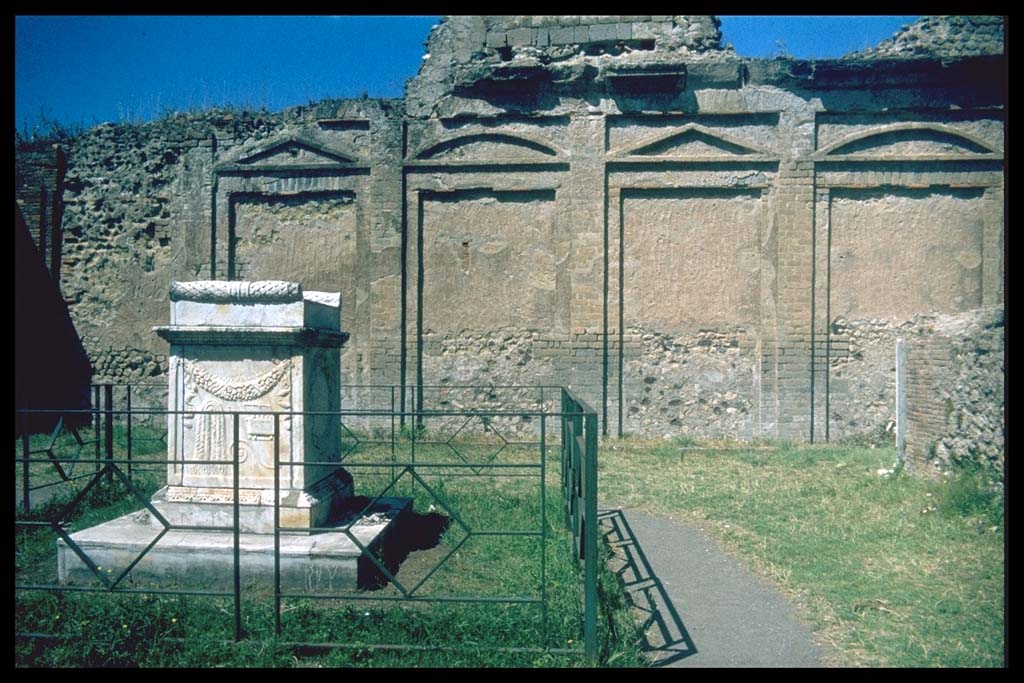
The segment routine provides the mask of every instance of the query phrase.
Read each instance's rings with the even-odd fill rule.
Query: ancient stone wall
[[[883,41],[877,46],[853,53],[850,58],[875,57],[918,57],[929,56],[945,58],[1002,53],[1004,48],[1004,24],[1001,16],[927,16],[903,28],[892,37]]]
[[[1002,477],[1005,460],[1005,416],[1003,408],[1005,381],[1003,308],[988,308],[952,316],[933,316],[923,320],[919,334],[907,341],[907,414],[905,459],[908,470],[926,474],[935,474],[954,466],[980,467]]]
[[[166,371],[165,348],[148,329],[166,319],[166,291],[171,279],[280,278],[343,293],[342,325],[353,337],[342,356],[343,406],[380,406],[387,395],[357,386],[397,384],[401,403],[422,403],[431,385],[570,385],[596,408],[606,433],[833,439],[883,432],[895,419],[892,344],[923,314],[952,314],[1002,304],[1005,59],[989,45],[916,59],[881,56],[821,61],[747,60],[724,48],[714,17],[448,17],[431,32],[420,73],[408,83],[405,101],[334,101],[274,114],[209,113],[136,126],[100,126],[69,148],[63,290],[100,376],[115,379],[154,377]]]
[[[259,147],[271,136],[286,136],[302,130],[342,146],[350,143],[364,159],[387,160],[376,148],[391,147],[400,154],[401,136],[369,130],[386,117],[387,102],[362,101],[345,103],[330,102],[280,113],[222,112],[178,116],[139,126],[101,125],[75,142],[66,180],[62,288],[96,371],[95,381],[136,381],[166,373],[166,347],[148,329],[167,317],[167,287],[172,280],[236,277],[300,279],[310,288],[342,290],[346,296],[345,322],[350,329],[356,326],[357,301],[382,284],[367,263],[365,252],[385,245],[397,251],[400,183],[387,176],[388,188],[381,185],[386,162],[355,169],[351,160],[340,161],[315,140],[308,149],[300,139],[278,153],[289,161],[283,167],[271,152],[260,157]],[[351,178],[377,190],[371,200],[368,192],[356,203]],[[303,168],[311,178],[298,182],[291,166]],[[347,167],[316,167],[325,160]],[[390,333],[397,324],[397,316],[385,323]],[[357,355],[347,363],[354,376]],[[372,214],[377,240],[366,217]],[[372,319],[364,315],[360,322],[367,326]],[[363,334],[369,349],[371,334]]]

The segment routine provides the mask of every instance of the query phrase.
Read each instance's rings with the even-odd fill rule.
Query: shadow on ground
[[[395,523],[391,535],[378,547],[370,549],[391,576],[397,576],[404,570],[405,579],[415,585],[419,581],[408,578],[412,574],[419,574],[426,567],[436,567],[443,563],[443,558],[437,558],[434,553],[420,551],[441,550],[441,539],[451,523],[450,517],[434,512],[422,514],[408,509]],[[360,558],[359,590],[380,590],[392,582],[370,559],[365,551]],[[364,514],[376,512],[376,507],[365,508],[365,501],[369,502],[365,497],[355,496],[353,505],[362,509]]]
[[[611,568],[619,578],[632,610],[638,612],[641,620],[640,627],[644,639],[643,650],[653,666],[661,667],[697,654],[697,649],[661,582],[654,573],[622,510],[608,510],[600,513],[598,519],[604,539],[612,551]]]

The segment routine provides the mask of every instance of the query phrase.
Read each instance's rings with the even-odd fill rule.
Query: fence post
[[[101,416],[100,412],[101,408],[100,395],[100,385],[93,385],[93,422],[94,434],[95,462],[94,467],[96,472],[100,472],[101,446],[100,431],[101,433],[100,420]]]
[[[23,412],[20,417],[22,432],[23,469],[22,495],[25,512],[30,511],[30,465],[29,461],[30,455],[30,445],[29,420]]]
[[[584,636],[586,656],[591,666],[596,666],[598,658],[597,629],[597,565],[598,561],[597,542],[597,413],[590,412],[585,415],[585,438],[586,450],[584,458],[584,563],[585,581]]]
[[[281,585],[280,562],[280,430],[279,413],[274,413],[274,431],[273,435],[274,445],[274,578],[275,612],[275,635],[280,636],[282,628],[281,621]]]
[[[114,454],[113,441],[113,385],[109,383],[104,385],[104,402],[106,410],[104,418],[104,438],[105,456],[109,465],[113,465]],[[112,470],[108,470],[107,475],[107,481],[112,483],[113,479]]]
[[[239,413],[232,413],[233,437],[232,457],[233,475],[233,520],[234,590],[235,641],[239,643],[243,639],[242,627],[240,594],[241,590],[240,573],[240,496],[239,473]]]
[[[391,479],[395,480],[396,440],[395,389],[395,385],[390,385],[390,395],[391,413],[390,417],[391,427],[390,451],[391,459]]]
[[[126,423],[126,446],[127,472],[129,481],[133,481],[132,456],[132,407],[131,384],[126,385],[126,408],[127,412]]]
[[[546,541],[547,535],[546,512],[546,413],[541,411],[540,436],[540,503],[541,549],[540,572],[541,614],[541,643],[543,647],[547,642],[547,613],[546,590]]]
[[[569,430],[567,416],[569,408],[569,401],[567,393],[564,387],[561,390],[561,446],[560,450],[561,480],[560,478],[563,499],[564,523],[568,528],[570,523],[569,513],[567,481],[567,465],[569,457]]]

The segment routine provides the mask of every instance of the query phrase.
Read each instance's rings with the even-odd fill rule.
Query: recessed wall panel
[[[954,313],[982,306],[982,247],[984,221],[980,189],[948,189],[920,190],[894,189],[832,191],[831,210],[831,314],[833,319],[839,316],[852,320],[874,319],[906,320],[917,314],[931,312]]]
[[[626,324],[650,327],[664,331],[679,331],[705,327],[754,324],[757,318],[760,264],[759,236],[763,213],[760,191],[693,190],[637,191],[624,195],[624,287]]]
[[[495,192],[466,192],[433,195],[424,201],[422,246],[424,267],[423,284],[424,332],[441,334],[499,330],[503,328],[541,330],[564,329],[568,300],[565,282],[560,282],[559,273],[564,267],[569,245],[555,242],[555,204],[553,191]]]

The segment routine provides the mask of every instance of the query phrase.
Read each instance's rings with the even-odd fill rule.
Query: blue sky
[[[15,125],[24,131],[46,119],[66,124],[90,126],[103,122],[148,120],[170,111],[193,110],[228,104],[280,109],[330,97],[402,97],[403,83],[417,72],[429,31],[440,17],[316,16],[312,17],[180,16],[20,16],[15,19]],[[769,57],[784,52],[799,58],[829,58],[877,43],[917,17],[771,16],[722,16],[723,43],[732,43],[740,56]]]

